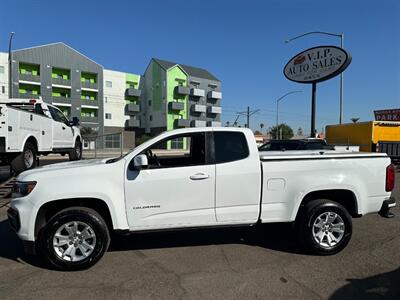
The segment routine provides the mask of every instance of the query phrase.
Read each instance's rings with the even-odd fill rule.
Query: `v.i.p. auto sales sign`
[[[287,79],[300,83],[311,83],[324,81],[336,76],[345,70],[351,61],[351,55],[343,49],[335,46],[320,46],[318,47],[310,48],[296,55],[288,62],[284,68],[284,74]]]

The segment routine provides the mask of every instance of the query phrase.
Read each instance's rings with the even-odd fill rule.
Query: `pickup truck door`
[[[73,139],[74,135],[72,127],[68,125],[68,120],[60,110],[52,106],[47,106],[53,119],[52,125],[53,131],[53,148],[72,148],[74,143]]]
[[[216,169],[216,216],[218,223],[255,223],[258,219],[260,210],[261,188],[261,166],[257,147],[253,136],[245,136],[244,132],[224,131],[213,131],[214,140]]]
[[[128,167],[125,184],[126,207],[129,226],[133,230],[165,228],[210,225],[216,224],[215,211],[215,165],[207,164],[206,137],[205,132],[200,132],[173,136],[154,144],[141,153],[147,154],[149,165],[148,169],[136,170]]]

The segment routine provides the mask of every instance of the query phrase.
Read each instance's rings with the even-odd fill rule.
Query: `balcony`
[[[127,88],[125,92],[125,96],[134,97],[140,97],[141,95],[141,90],[139,89],[131,88]]]
[[[139,127],[140,125],[140,120],[131,118],[128,121],[128,127]]]
[[[81,81],[81,88],[85,88],[90,89],[98,90],[98,85],[97,83],[93,83],[87,80],[88,81]]]
[[[71,98],[69,97],[57,96],[53,96],[52,99],[53,102],[56,103],[71,104]]]
[[[189,120],[185,119],[175,119],[174,123],[176,127],[189,127],[190,125],[190,124]]]
[[[188,87],[180,86],[176,86],[175,89],[175,93],[181,95],[189,95],[190,93],[190,88]]]
[[[213,91],[209,91],[207,95],[208,100],[209,99],[216,100],[222,99],[222,94],[221,92]]]
[[[61,78],[52,78],[52,84],[60,85],[65,86],[71,86],[71,80],[69,79],[64,79],[60,77]]]
[[[98,123],[98,117],[86,116],[81,116],[79,119],[81,123]]]
[[[191,123],[191,127],[206,127],[206,121],[200,120],[192,120]]]
[[[98,100],[97,100],[81,99],[81,105],[96,106],[98,106]]]
[[[168,103],[170,110],[175,111],[179,111],[184,110],[185,106],[183,102],[177,102],[173,101]]]
[[[207,108],[207,112],[210,114],[221,114],[222,110],[222,108],[217,106],[208,106]]]
[[[210,127],[221,127],[221,122],[215,121],[207,121],[207,126]]]
[[[40,75],[27,74],[27,73],[24,74],[20,73],[19,76],[19,80],[22,81],[36,82],[40,83]]]
[[[206,106],[197,104],[195,104],[191,106],[191,111],[194,113],[205,113],[206,111]]]
[[[128,115],[130,115],[140,112],[140,105],[134,103],[130,103],[126,105],[126,111]]]
[[[190,95],[196,97],[204,97],[205,95],[205,91],[203,89],[193,88],[192,88],[190,92]]]
[[[28,93],[19,93],[19,98],[28,99],[38,99],[40,98],[40,94],[35,94],[27,92]]]

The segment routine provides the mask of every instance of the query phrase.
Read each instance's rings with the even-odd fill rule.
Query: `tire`
[[[87,269],[97,263],[108,249],[110,242],[110,236],[108,228],[103,218],[95,211],[91,209],[83,207],[72,207],[63,210],[53,216],[40,232],[38,240],[38,253],[56,269],[66,271]]]
[[[73,150],[72,150],[68,153],[69,155],[69,160],[72,161],[81,160],[82,156],[82,143],[80,141],[76,140],[75,143]]]
[[[36,148],[32,143],[28,142],[26,142],[24,146],[23,152],[21,153],[11,161],[11,168],[18,174],[26,170],[32,169],[36,167],[37,165],[37,157]]]
[[[348,211],[340,204],[330,200],[324,199],[319,199],[308,202],[300,211],[295,223],[295,230],[299,241],[307,252],[320,255],[330,255],[338,253],[345,248],[351,239],[352,231],[352,219]]]

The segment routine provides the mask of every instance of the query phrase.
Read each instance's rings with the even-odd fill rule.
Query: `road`
[[[0,299],[168,299],[285,299],[289,298],[326,299],[340,299],[371,298],[400,299],[400,210],[398,206],[394,211],[398,216],[393,219],[384,219],[376,215],[370,215],[354,220],[354,231],[352,240],[347,248],[337,255],[325,257],[305,255],[296,247],[289,226],[273,224],[256,230],[240,229],[198,231],[156,234],[144,234],[125,237],[115,237],[109,251],[99,263],[89,270],[74,272],[60,272],[46,269],[40,260],[23,256],[21,245],[5,219],[5,208],[0,208]],[[400,200],[400,173],[397,173],[396,189],[393,194]]]

